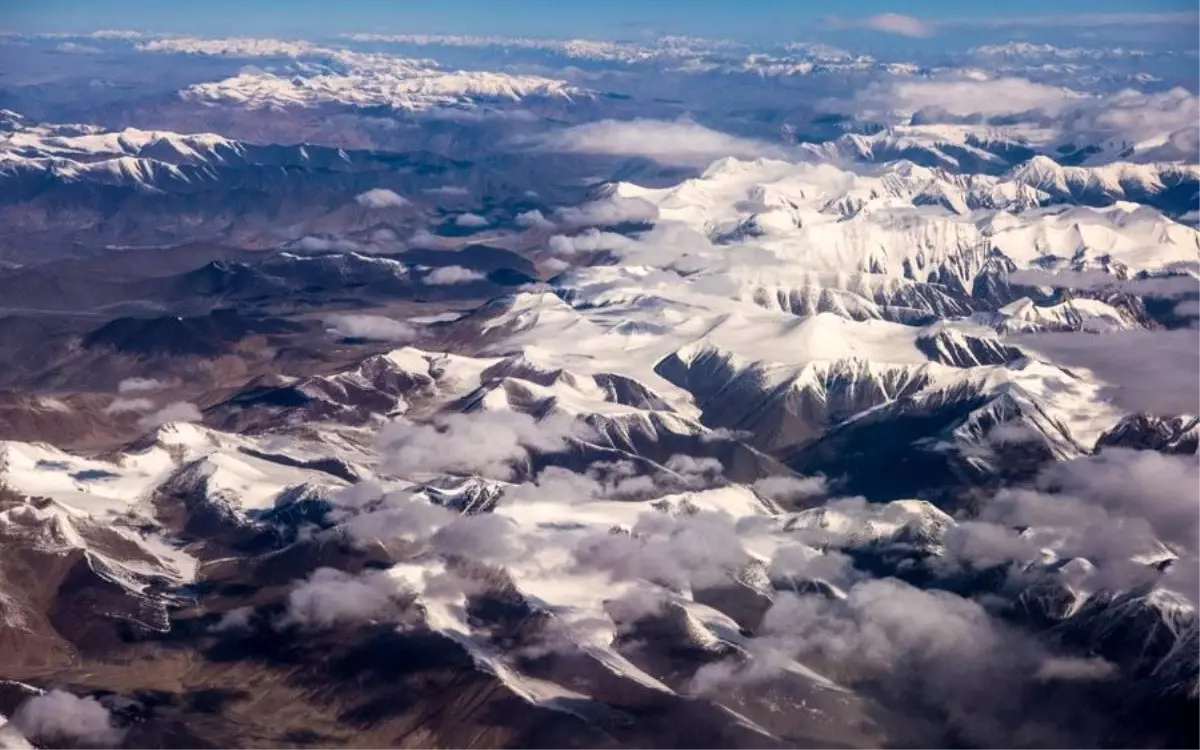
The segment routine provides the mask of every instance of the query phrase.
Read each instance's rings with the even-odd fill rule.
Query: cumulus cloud
[[[1147,26],[1177,24],[1192,25],[1197,21],[1197,14],[1193,11],[1178,12],[1138,12],[1047,14],[965,17],[939,20],[935,22],[937,26],[957,27],[1004,28],[1026,26],[1036,28],[1060,27],[1088,28],[1112,26]]]
[[[550,251],[562,255],[570,255],[581,252],[589,252],[603,250],[615,250],[632,245],[632,241],[623,235],[611,232],[602,232],[590,227],[580,234],[571,236],[567,235],[555,235],[549,239],[547,246]]]
[[[932,36],[935,28],[930,24],[911,16],[894,13],[883,13],[856,19],[845,19],[834,17],[825,19],[825,24],[831,28],[840,29],[864,29],[910,37],[919,38]]]
[[[356,576],[331,568],[320,568],[295,586],[288,594],[286,611],[280,623],[281,626],[295,625],[314,628],[326,628],[341,624],[402,619],[414,596],[400,581],[388,575],[386,571],[368,571]]]
[[[177,401],[166,405],[157,411],[142,418],[138,423],[144,428],[150,428],[173,422],[199,422],[203,418],[201,413],[195,404],[185,401]]]
[[[243,606],[227,611],[217,623],[210,628],[211,632],[218,633],[243,631],[250,630],[255,608],[248,606]]]
[[[1195,456],[1175,456],[1146,451],[1106,448],[1097,455],[1049,464],[1037,477],[1036,487],[1003,487],[983,508],[977,520],[963,522],[947,530],[943,539],[947,552],[944,560],[960,560],[984,567],[1039,560],[1042,549],[1052,550],[1059,559],[1081,559],[1089,561],[1078,569],[1075,584],[1091,589],[1122,590],[1156,581],[1193,600],[1197,595],[1197,546],[1200,535],[1200,463]],[[1178,558],[1165,577],[1145,561]]]
[[[822,551],[804,544],[786,544],[776,550],[768,566],[769,573],[773,581],[790,581],[794,584],[806,581],[822,581],[840,587],[846,587],[865,576],[855,570],[851,558],[836,550]]]
[[[773,501],[787,503],[798,503],[827,494],[827,483],[826,478],[821,476],[807,477],[800,477],[784,475],[764,477],[756,481],[753,486],[756,491]]]
[[[107,39],[132,40],[142,38],[153,35],[148,32],[137,30],[113,29],[102,29],[91,32],[85,36],[95,39]]]
[[[628,198],[614,195],[607,198],[578,205],[560,208],[555,213],[555,217],[562,225],[579,227],[592,226],[613,226],[626,223],[650,223],[658,219],[658,210],[654,204],[639,198]]]
[[[505,496],[506,501],[550,501],[558,503],[582,502],[600,498],[624,500],[641,499],[686,489],[695,489],[709,483],[703,469],[715,467],[703,459],[694,465],[682,463],[687,459],[677,458],[677,467],[685,470],[691,468],[701,473],[689,474],[671,470],[663,471],[648,463],[640,466],[631,461],[595,461],[584,472],[578,473],[562,467],[551,466],[544,469],[531,481],[508,489]]]
[[[446,197],[462,197],[470,195],[470,191],[466,187],[449,185],[447,186],[440,186],[426,189],[425,192],[432,195]]]
[[[326,252],[330,251],[343,252],[352,252],[363,249],[363,245],[356,241],[344,238],[333,238],[308,235],[287,244],[288,249],[310,252]]]
[[[1176,316],[1185,317],[1200,317],[1200,300],[1183,300],[1175,305],[1173,312]]]
[[[1017,421],[1000,423],[987,433],[987,442],[998,445],[1034,442],[1041,438],[1036,431],[1024,424]]]
[[[330,517],[343,523],[343,527],[348,536],[363,546],[394,541],[419,542],[427,539],[443,526],[458,518],[457,514],[429,502],[421,494],[407,491],[382,492],[380,488],[366,482],[348,488],[333,498],[335,507]]]
[[[557,274],[570,268],[571,264],[563,259],[555,258],[548,258],[540,264],[551,274]],[[1200,311],[1190,314],[1200,315]]]
[[[1052,272],[1038,269],[1019,269],[1009,275],[1010,283],[1028,286],[1089,290],[1106,289],[1116,290],[1139,296],[1168,298],[1200,294],[1200,279],[1181,268],[1179,273],[1119,279],[1101,270],[1069,271]]]
[[[541,211],[536,209],[527,211],[516,214],[514,221],[517,225],[526,228],[549,229],[555,227],[554,223],[547,219]]]
[[[4,716],[0,714],[0,749],[5,750],[34,750],[34,747],[14,725]]]
[[[430,285],[449,285],[474,282],[482,280],[487,277],[481,272],[459,266],[446,266],[435,269],[423,278],[423,283]]]
[[[375,188],[359,194],[355,197],[356,202],[369,209],[377,209],[401,207],[409,205],[410,201],[392,190],[381,188]]]
[[[405,342],[415,340],[416,330],[407,323],[381,316],[364,314],[337,314],[325,317],[328,333],[341,338],[364,339],[374,341]]]
[[[499,478],[510,478],[514,473],[513,464],[528,458],[531,450],[546,453],[564,450],[570,437],[581,434],[582,429],[569,418],[552,416],[539,421],[521,412],[486,411],[474,413],[440,415],[425,425],[399,421],[388,424],[380,433],[379,442],[385,469],[402,477],[422,473],[479,474]]]
[[[1026,351],[1032,352],[1065,367],[1090,369],[1100,382],[1108,384],[1105,394],[1116,404],[1130,411],[1167,415],[1194,414],[1200,412],[1200,396],[1195,385],[1200,381],[1200,342],[1194,330],[1137,330],[1113,331],[1101,335],[1077,332],[1020,334],[1007,337],[1007,341]]]
[[[1101,157],[1143,161],[1193,160],[1200,141],[1200,98],[1182,87],[1163,92],[1146,92],[1128,89],[1101,95],[1087,94],[1014,76],[983,78],[969,71],[954,71],[923,78],[896,78],[875,83],[856,91],[852,99],[827,99],[818,105],[824,109],[906,124],[917,114],[923,124],[974,122],[980,119],[1001,124],[1025,122],[1039,127],[1034,143],[1048,148],[1061,144],[1094,144],[1111,146]],[[1132,155],[1124,153],[1127,147],[1138,146]]]
[[[1042,662],[1035,674],[1035,678],[1042,681],[1067,680],[1101,680],[1110,679],[1116,676],[1117,669],[1115,665],[1101,658],[1058,658],[1049,658]]]
[[[410,236],[407,243],[410,247],[421,248],[437,248],[440,243],[440,239],[435,235],[426,229],[419,229]]]
[[[461,516],[436,531],[430,540],[433,547],[439,554],[464,557],[468,559],[492,563],[510,562],[522,549],[516,533],[516,524],[510,519],[500,515],[486,513],[481,514]]]
[[[155,403],[151,400],[147,398],[115,398],[104,410],[104,414],[113,414],[133,412],[145,412],[154,409]]]
[[[767,612],[760,629],[763,641],[753,653],[767,664],[746,676],[762,679],[794,658],[805,664],[817,666],[843,684],[869,683],[875,695],[883,695],[890,707],[913,720],[913,731],[925,733],[922,744],[942,745],[952,736],[970,745],[1006,747],[1036,745],[1073,746],[1092,729],[1078,718],[1090,710],[1086,703],[1074,704],[1064,698],[1054,701],[1053,713],[1044,706],[1045,698],[1026,688],[1030,677],[1050,655],[1035,640],[997,620],[976,602],[940,591],[924,591],[894,579],[860,581],[842,599],[782,594]],[[726,669],[725,679],[743,678],[738,672]]]
[[[123,394],[128,393],[155,391],[165,388],[167,384],[157,379],[149,378],[132,377],[122,380],[118,385],[118,392]]]
[[[1195,456],[1168,455],[1152,451],[1137,451],[1113,448],[1106,449],[1094,456],[1049,465],[1039,478],[1042,486],[1056,488],[1064,492],[1085,497],[1102,507],[1109,513],[1128,518],[1142,518],[1150,524],[1156,537],[1184,549],[1195,550],[1200,542],[1200,463]]]
[[[724,133],[690,121],[668,121],[648,119],[606,120],[578,125],[543,136],[540,142],[541,148],[552,151],[646,157],[664,164],[699,167],[705,166],[717,159],[731,156],[741,158],[778,157],[785,153],[782,148],[765,142]]]
[[[670,456],[664,465],[667,469],[685,476],[693,476],[714,479],[720,476],[723,472],[723,465],[718,459],[707,457],[695,457],[684,454]]]
[[[124,733],[114,725],[110,712],[94,698],[89,697],[81,698],[62,690],[53,690],[28,699],[20,705],[12,718],[12,723],[26,736],[37,743],[58,744],[64,746],[92,746],[109,747],[119,745]]]
[[[733,573],[745,565],[748,557],[739,537],[732,517],[722,513],[700,512],[675,515],[659,512],[651,512],[640,515],[629,534],[598,532],[582,536],[571,551],[574,569],[581,571],[605,573],[612,581],[629,581],[648,580],[675,590],[684,590],[689,586],[700,588],[729,584]]]
[[[478,214],[468,212],[460,214],[454,220],[455,225],[459,227],[470,228],[480,228],[488,226],[490,223],[488,219]]]
[[[859,103],[876,105],[875,109],[915,112],[932,109],[961,117],[974,115],[995,116],[1034,111],[1057,114],[1084,98],[1082,94],[1061,87],[1038,83],[1023,78],[1009,77],[980,80],[963,77],[952,77],[942,79],[898,80],[885,84],[876,84],[858,96]]]
[[[104,50],[94,46],[81,44],[73,42],[63,42],[56,46],[56,51],[71,54],[85,54],[90,55],[103,54]]]
[[[1132,143],[1161,140],[1161,145],[1143,151],[1138,158],[1145,160],[1194,160],[1200,143],[1200,97],[1184,88],[1175,88],[1165,92],[1148,92],[1126,89],[1104,98],[1095,107],[1083,108],[1068,122],[1067,134],[1076,137],[1113,138]]]

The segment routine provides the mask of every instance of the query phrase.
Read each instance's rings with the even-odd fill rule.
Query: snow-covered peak
[[[485,71],[445,70],[432,61],[377,54],[362,54],[343,50],[332,53],[333,64],[311,66],[286,74],[262,71],[246,72],[224,80],[194,84],[180,91],[181,98],[211,104],[224,104],[254,108],[339,104],[365,107],[386,106],[415,111],[441,107],[457,107],[489,102],[515,102],[528,97],[566,100],[590,94],[561,80],[532,75],[522,75]]]
[[[1105,58],[1133,58],[1144,57],[1148,54],[1143,50],[1119,48],[1098,48],[1064,47],[1056,45],[1014,41],[1002,44],[981,45],[971,50],[974,55],[987,58],[1034,60],[1043,59],[1078,60],[1093,60]]]

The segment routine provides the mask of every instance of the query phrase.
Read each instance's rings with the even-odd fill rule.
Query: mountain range
[[[99,50],[53,52],[169,67],[172,89],[89,99],[48,71],[47,96],[70,99],[35,115],[0,112],[0,747],[1195,747],[1200,703],[1198,363],[1200,169],[1171,110],[1152,123],[1091,117],[1124,96],[1183,97],[1154,89],[1064,91],[1012,72],[1053,63],[1129,76],[1172,55],[1025,43],[989,44],[921,62],[821,45],[755,46],[670,36],[656,43],[365,33],[325,42],[111,33],[71,39]],[[695,88],[754,79],[721,110],[691,107],[693,92],[651,103],[646,93],[687,77]],[[1036,106],[970,101],[917,107],[928,88],[961,93],[961,84],[1018,87]],[[832,80],[856,82],[849,94],[801,113],[781,93]],[[43,59],[60,38],[30,37],[30,59]],[[14,87],[0,101],[39,101]],[[166,129],[192,116],[198,133]]]

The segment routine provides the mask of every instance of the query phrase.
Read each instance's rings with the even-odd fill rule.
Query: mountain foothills
[[[311,41],[100,32],[2,35],[0,43],[0,452],[0,747],[1196,747],[1200,700],[1200,345],[1200,135],[1195,50],[999,42],[907,57],[814,44],[754,45],[683,37],[631,42],[368,33]]]

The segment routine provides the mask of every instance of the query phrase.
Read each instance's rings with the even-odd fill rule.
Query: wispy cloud
[[[328,316],[325,320],[329,333],[344,338],[358,338],[379,341],[406,342],[415,338],[415,330],[409,325],[403,322],[382,316],[361,314],[338,314]]]
[[[990,29],[1034,27],[1080,28],[1165,26],[1170,25],[1195,25],[1200,19],[1200,14],[1194,11],[1152,13],[1095,13],[995,16],[948,18],[922,18],[896,13],[885,13],[857,18],[827,17],[821,22],[828,29],[852,29],[869,30],[914,38],[931,37],[942,28],[975,28]]]
[[[928,37],[934,34],[934,30],[931,24],[915,17],[896,13],[883,13],[860,18],[846,19],[834,16],[824,19],[824,23],[827,27],[835,29],[863,29],[916,38]]]
[[[1095,13],[1030,15],[943,19],[930,21],[931,25],[939,27],[964,27],[1003,28],[1027,26],[1084,28],[1114,26],[1154,26],[1184,24],[1196,24],[1199,15],[1195,10],[1163,13]]]
[[[184,401],[177,401],[166,405],[153,414],[143,417],[138,423],[144,428],[151,428],[174,422],[199,422],[202,418],[202,414],[194,404]]]
[[[376,209],[407,206],[409,202],[406,198],[389,189],[381,188],[374,188],[357,195],[355,199],[359,204],[369,209]]]
[[[436,269],[427,275],[423,280],[426,285],[448,285],[473,282],[486,278],[483,273],[460,266],[444,266]]]
[[[549,134],[542,138],[539,145],[549,151],[648,157],[661,163],[689,166],[704,166],[719,158],[729,156],[744,158],[779,156],[783,149],[764,142],[723,133],[693,122],[636,119],[627,121],[605,120],[579,125]]]

